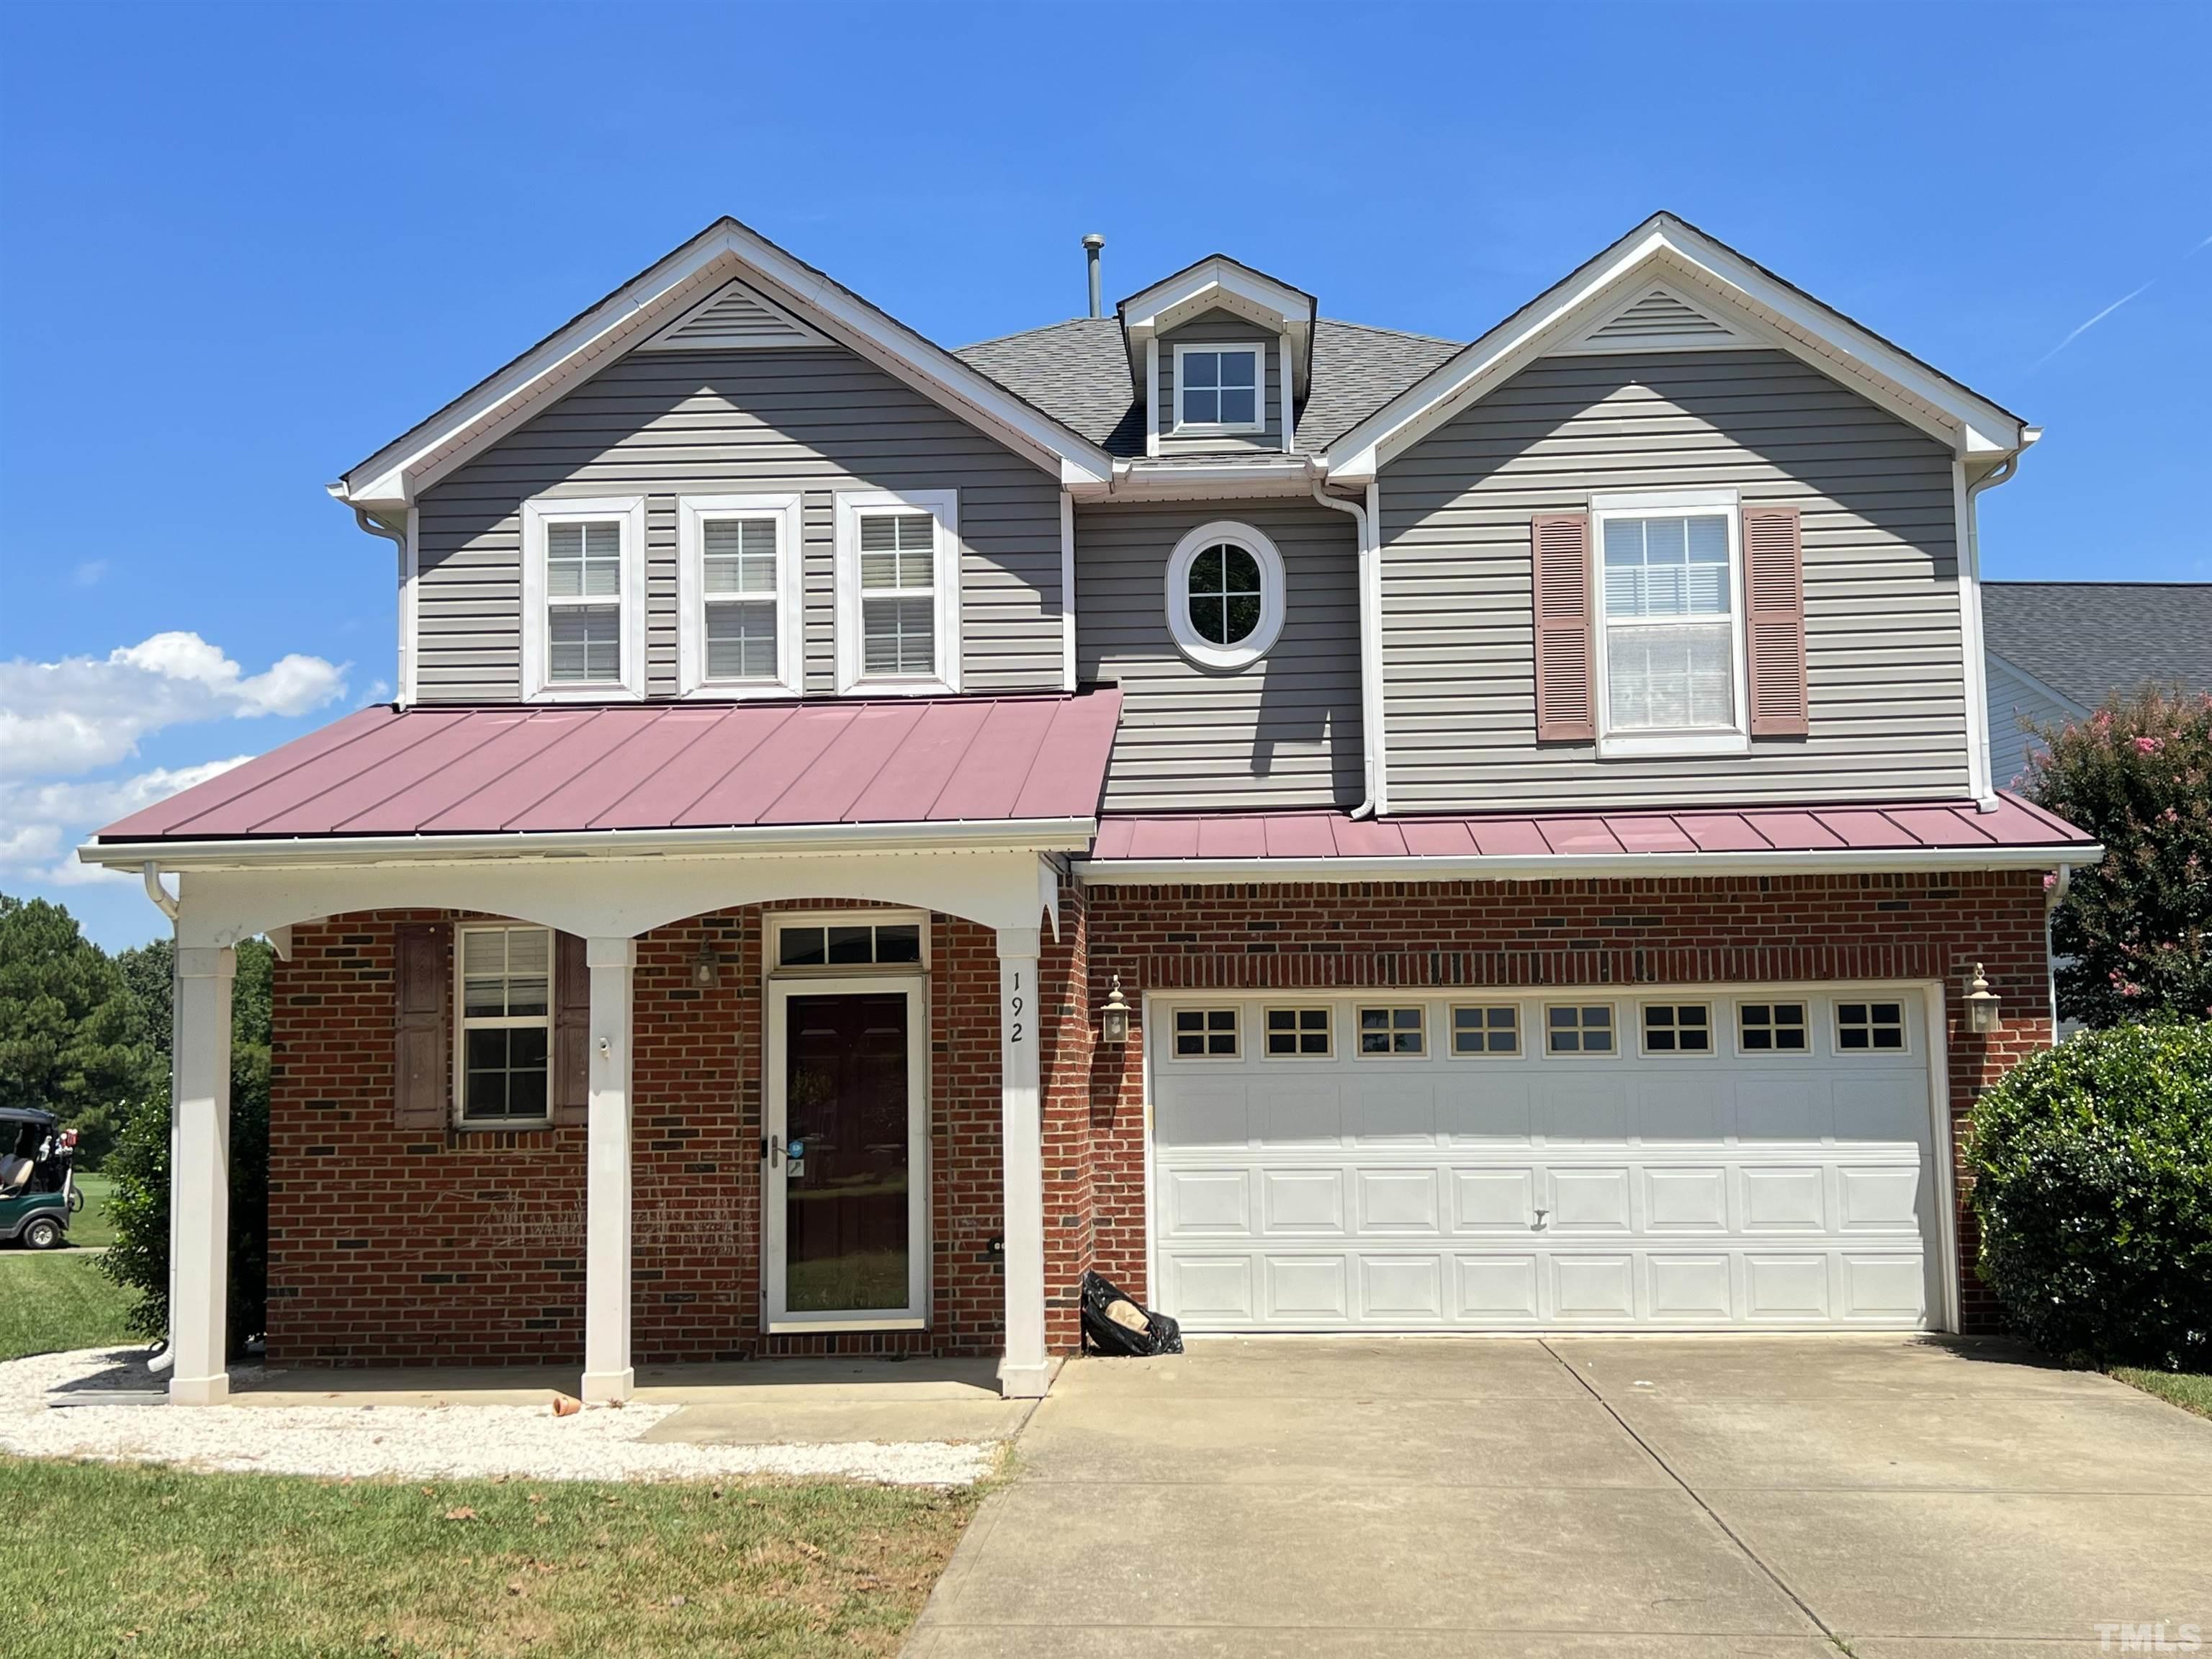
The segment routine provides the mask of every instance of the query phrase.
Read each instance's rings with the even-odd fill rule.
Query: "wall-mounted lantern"
[[[1997,1030],[2000,998],[1991,991],[1982,964],[1978,961],[1965,1002],[1969,1030],[1975,1034],[1987,1034]]]
[[[702,941],[694,962],[691,977],[693,987],[702,989],[714,988],[719,982],[719,957],[711,943]]]
[[[1129,1010],[1121,989],[1119,977],[1116,974],[1112,979],[1108,997],[1103,1007],[1100,1030],[1100,1041],[1103,1045],[1121,1046],[1127,1044],[1129,1032]]]

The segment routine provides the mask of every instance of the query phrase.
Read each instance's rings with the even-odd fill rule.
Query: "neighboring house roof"
[[[962,348],[955,353],[1115,456],[1132,459],[1145,455],[1145,410],[1124,352],[1121,325],[1115,318],[1073,319]],[[1321,318],[1314,323],[1310,387],[1297,416],[1295,447],[1300,452],[1316,454],[1354,422],[1461,349],[1459,343],[1431,337]]]
[[[365,838],[639,834],[833,827],[958,824],[968,836],[996,825],[1073,826],[1072,843],[1082,846],[1097,811],[1121,700],[1117,690],[1075,695],[778,703],[532,708],[369,708],[101,830],[98,844],[323,838],[342,846]]]
[[[1981,588],[1985,649],[2085,711],[2095,708],[2114,690],[2130,690],[2147,682],[2181,684],[2188,690],[2212,692],[2212,583],[1984,582]]]
[[[1414,860],[1465,866],[1468,875],[1570,874],[1579,869],[1661,873],[1672,860],[1804,870],[1917,862],[1961,868],[2015,864],[2033,867],[2091,860],[2102,852],[2084,832],[2014,795],[2001,793],[1996,811],[1981,812],[1972,801],[1875,806],[1823,805],[1719,810],[1494,814],[1354,820],[1343,812],[1301,811],[1108,817],[1102,821],[1088,869],[1092,880],[1193,879],[1152,873],[1155,867],[1217,865],[1225,878],[1246,871],[1279,880],[1309,868],[1314,879],[1355,879],[1368,872],[1387,877]]]

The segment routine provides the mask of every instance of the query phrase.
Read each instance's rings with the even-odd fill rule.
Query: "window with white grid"
[[[460,1116],[465,1122],[544,1121],[548,1115],[553,934],[544,927],[471,925],[457,930],[460,1011],[459,1087]]]
[[[842,691],[935,692],[957,690],[957,551],[952,492],[931,492],[906,496],[841,496],[838,505],[840,615],[839,674]]]
[[[1741,656],[1736,513],[1727,493],[1709,491],[1598,500],[1593,512],[1604,732],[1626,739],[1668,734],[1705,734],[1714,740],[1741,731],[1739,659]]]
[[[705,676],[708,682],[773,682],[778,675],[779,520],[772,515],[706,519],[702,526],[702,600],[704,610]]]
[[[523,502],[523,694],[526,698],[591,701],[614,696],[642,694],[642,598],[640,581],[644,523],[642,497],[584,500],[551,496]]]

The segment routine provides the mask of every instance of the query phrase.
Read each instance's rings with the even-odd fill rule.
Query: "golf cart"
[[[53,1249],[64,1243],[71,1214],[82,1207],[83,1194],[74,1187],[72,1175],[77,1134],[74,1129],[61,1129],[55,1115],[34,1109],[0,1108],[0,1242],[16,1241],[30,1249]]]

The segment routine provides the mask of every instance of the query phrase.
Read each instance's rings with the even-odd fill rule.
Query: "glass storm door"
[[[771,1093],[767,1154],[767,1297],[771,1328],[878,1327],[921,1324],[927,1279],[921,1143],[922,1054],[917,981],[840,980],[833,986],[779,985],[772,990]]]

